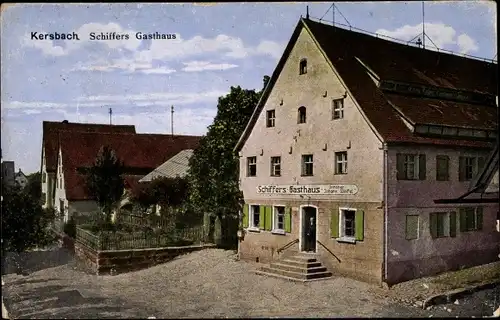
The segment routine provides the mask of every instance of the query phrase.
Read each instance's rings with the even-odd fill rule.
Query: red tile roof
[[[42,147],[45,151],[46,169],[48,172],[52,172],[56,170],[58,148],[59,150],[58,132],[61,130],[75,132],[122,132],[135,133],[135,125],[111,125],[86,123],[57,122],[45,121],[43,123],[43,130]]]
[[[491,129],[497,128],[497,107],[485,106],[478,106],[435,99],[414,98],[401,95],[383,93],[370,77],[367,70],[358,59],[382,80],[388,80],[409,83],[458,89],[497,95],[497,65],[483,61],[432,51],[381,39],[376,37],[335,27],[305,19],[301,19],[298,24],[249,122],[235,149],[239,151],[248,137],[303,27],[310,30],[312,36],[326,55],[369,121],[384,142],[393,143],[414,143],[487,148],[493,146],[493,142],[418,136],[412,133],[391,103],[395,105],[405,116],[415,122],[434,124]]]
[[[124,164],[127,183],[134,184],[130,176],[144,176],[184,149],[195,149],[202,137],[198,136],[147,134],[113,133],[77,132],[60,131],[59,139],[62,152],[62,160],[65,182],[66,196],[68,200],[82,200],[91,199],[85,189],[85,177],[76,169],[92,166],[99,150],[102,146],[107,145],[115,151],[118,157]]]

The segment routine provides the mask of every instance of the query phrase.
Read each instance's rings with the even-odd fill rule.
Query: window
[[[260,206],[258,205],[251,205],[250,208],[250,227],[253,228],[260,228],[260,221],[261,217],[260,210]]]
[[[311,154],[309,155],[302,155],[302,168],[301,173],[302,171],[302,176],[312,176],[313,174],[313,155]]]
[[[59,178],[59,187],[62,188],[63,188],[62,179],[63,178]]]
[[[275,156],[277,157],[271,157],[271,176],[281,176],[281,157],[279,156]]]
[[[300,63],[299,64],[299,74],[302,75],[307,73],[307,59],[301,59]]]
[[[42,183],[46,183],[46,174],[44,171],[42,174]]]
[[[434,212],[430,214],[430,225],[429,223],[431,236],[433,238],[452,237],[456,236],[456,212]]]
[[[419,235],[419,216],[417,215],[407,215],[406,218],[406,238],[407,240],[411,240],[418,239]]]
[[[364,211],[360,209],[344,208],[336,209],[338,208],[332,208],[331,225],[331,233],[332,237],[337,239],[338,242],[343,242],[354,243],[357,241],[362,241],[364,238]]]
[[[274,209],[274,225],[273,229],[276,231],[285,231],[285,207],[281,206],[275,206]]]
[[[266,126],[269,127],[275,127],[275,110],[269,110],[267,111]]]
[[[343,119],[344,117],[344,99],[335,99],[337,100],[333,100],[333,104],[332,109],[333,109],[332,114],[333,119]]]
[[[449,156],[439,155],[437,156],[436,157],[436,180],[439,181],[449,181]]]
[[[61,214],[64,214],[65,210],[64,212],[64,200],[60,199],[59,210]]]
[[[255,177],[256,175],[256,170],[257,164],[256,157],[254,156],[252,157],[248,157],[247,160],[247,176],[250,177]]]
[[[476,231],[482,229],[482,221],[483,211],[482,207],[470,207],[466,208],[459,208],[460,216],[460,232]]]
[[[335,153],[335,174],[346,174],[347,172],[347,152],[339,152]]]
[[[425,180],[426,176],[426,159],[425,155],[405,154],[397,154],[397,180]]]
[[[306,108],[303,106],[301,106],[298,110],[298,123],[301,124],[306,123]]]
[[[42,193],[41,198],[42,204],[45,205],[47,201],[46,197],[46,193]]]
[[[475,157],[463,156],[459,158],[459,181],[469,181],[481,171],[484,165],[484,157]]]

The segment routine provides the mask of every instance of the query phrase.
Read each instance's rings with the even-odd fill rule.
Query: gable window
[[[449,157],[444,155],[439,155],[437,156],[436,157],[436,180],[439,181],[449,181]]]
[[[253,228],[259,229],[260,227],[260,221],[261,217],[260,210],[260,206],[258,205],[251,205],[250,208],[250,227]]]
[[[397,154],[396,158],[397,164],[397,180],[426,180],[426,155],[406,154]]]
[[[281,157],[279,156],[275,156],[277,157],[271,157],[271,176],[281,176]]]
[[[469,181],[481,171],[484,165],[484,157],[472,157],[460,156],[459,159],[459,181]]]
[[[364,238],[364,211],[359,209],[343,208],[338,209],[332,209],[331,224],[331,236],[336,239],[340,242],[345,242],[354,243],[357,241],[362,241]]]
[[[42,183],[46,183],[46,174],[44,171],[42,174]]]
[[[247,176],[250,177],[255,177],[256,175],[256,170],[257,164],[256,157],[254,156],[252,157],[247,157]]]
[[[481,230],[483,222],[482,223],[483,217],[483,207],[469,207],[467,208],[459,208],[460,218],[460,231],[463,232],[474,231]]]
[[[299,65],[299,74],[302,75],[307,73],[307,59],[301,59]]]
[[[335,174],[346,174],[347,172],[347,152],[336,152],[335,155]]]
[[[306,107],[302,106],[298,109],[298,122],[299,124],[306,123]]]
[[[433,238],[452,237],[456,236],[456,212],[434,212],[430,214],[430,225],[429,223],[431,236]]]
[[[266,120],[266,126],[269,127],[275,127],[275,110],[269,110],[267,111]]]
[[[302,168],[301,172],[302,176],[312,176],[313,174],[313,155],[311,154],[307,155],[302,155]]]
[[[406,218],[406,240],[411,240],[418,239],[419,237],[419,216],[417,215],[407,215]]]
[[[332,103],[332,118],[335,119],[343,119],[344,117],[344,99],[334,99]]]

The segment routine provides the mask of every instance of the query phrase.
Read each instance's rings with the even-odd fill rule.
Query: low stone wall
[[[171,247],[127,250],[116,250],[96,251],[78,242],[75,242],[75,252],[76,256],[83,264],[90,273],[98,275],[110,274],[115,275],[121,273],[143,269],[162,263],[169,261],[180,255],[216,246],[212,244],[198,245],[179,247]]]

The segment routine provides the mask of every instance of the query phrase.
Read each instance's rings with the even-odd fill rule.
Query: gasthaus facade
[[[500,235],[494,228],[498,204],[436,204],[433,200],[457,197],[466,192],[472,179],[479,173],[497,138],[497,64],[423,49],[390,41],[301,18],[235,150],[240,156],[240,185],[245,201],[239,247],[239,258],[266,263],[275,262],[300,253],[308,253],[317,258],[334,274],[341,274],[372,282],[391,284],[441,272],[498,260]]]

